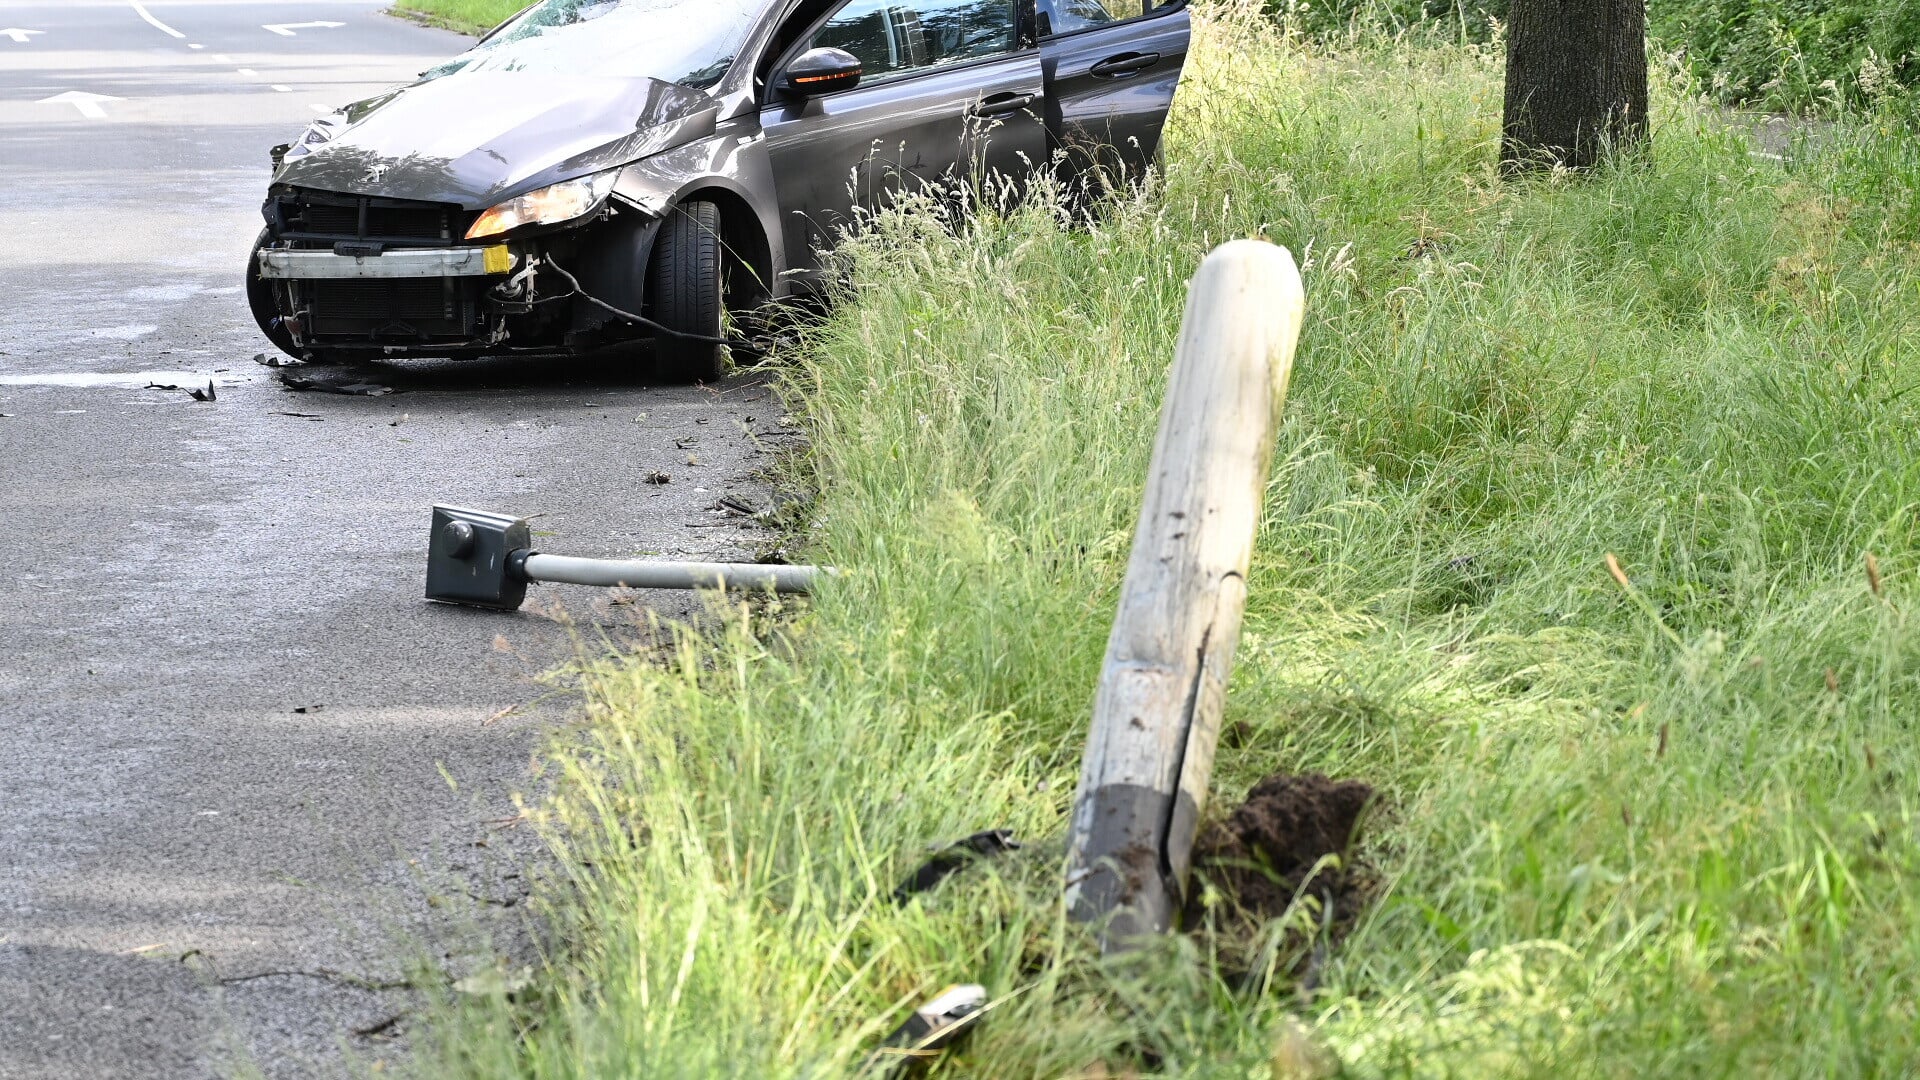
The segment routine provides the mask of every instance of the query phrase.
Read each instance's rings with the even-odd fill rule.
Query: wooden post
[[[1067,901],[1077,920],[1102,923],[1103,950],[1124,949],[1129,938],[1170,929],[1179,909],[1211,773],[1224,699],[1246,599],[1246,581],[1276,434],[1304,312],[1304,292],[1294,260],[1286,249],[1256,240],[1224,244],[1206,259],[1193,279],[1128,569],[1095,700],[1092,726],[1072,821]]]

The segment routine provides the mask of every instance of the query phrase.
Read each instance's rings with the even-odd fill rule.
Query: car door
[[[1070,187],[1097,190],[1126,178],[1137,179],[1156,159],[1164,124],[1179,82],[1190,41],[1191,21],[1184,2],[1162,3],[1157,0],[1035,0],[1050,125],[1056,148],[1065,150],[1061,164]]]
[[[779,67],[773,71],[761,117],[791,267],[804,276],[818,265],[814,254],[855,218],[855,209],[880,210],[906,192],[949,191],[957,184],[974,190],[989,175],[1021,176],[1048,160],[1041,59],[1024,28],[1023,0],[847,0],[786,51],[781,64],[817,46],[851,51],[863,64],[862,84],[851,90],[805,98],[783,95]]]

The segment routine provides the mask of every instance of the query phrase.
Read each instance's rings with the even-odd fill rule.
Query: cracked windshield
[[[522,71],[608,77],[651,77],[703,90],[715,85],[732,62],[747,34],[761,0],[549,0],[527,10],[520,17],[470,51],[425,73],[425,79],[475,71]]]

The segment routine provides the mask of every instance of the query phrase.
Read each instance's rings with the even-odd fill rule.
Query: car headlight
[[[525,226],[559,224],[585,216],[598,208],[610,192],[620,172],[616,169],[551,185],[522,195],[497,205],[483,213],[466,234],[466,239],[475,240],[500,235]]]

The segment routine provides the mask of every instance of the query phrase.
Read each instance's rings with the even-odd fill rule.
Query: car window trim
[[[1188,7],[1191,0],[1173,0],[1150,12],[1123,20],[1083,27],[1074,30],[1059,32],[1043,36],[1037,35],[1037,22],[1035,29],[1039,42],[1043,44],[1108,30],[1118,27],[1136,24],[1167,16]]]
[[[864,78],[856,87],[827,94],[813,95],[813,99],[826,100],[860,92],[871,87],[890,86],[927,76],[962,70],[1016,58],[1037,52],[1039,45],[1032,33],[1033,26],[1028,21],[1034,6],[1032,0],[1014,0],[1018,44],[1015,49],[1007,53],[971,59],[957,63],[919,68],[880,77],[870,81]],[[781,73],[803,52],[803,48],[827,21],[845,5],[839,4],[828,10],[809,26],[768,70],[769,76],[761,105],[763,109],[778,103],[786,97],[779,92],[777,84]],[[1187,0],[1176,0],[1183,6]]]

